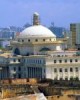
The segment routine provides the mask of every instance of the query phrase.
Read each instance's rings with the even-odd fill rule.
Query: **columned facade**
[[[34,67],[28,67],[27,70],[28,70],[28,74],[27,78],[42,78],[42,68]]]
[[[80,67],[78,66],[74,66],[76,67],[72,66],[74,67],[70,66],[66,67],[67,66],[62,67],[64,66],[60,67],[55,66],[57,67],[51,66],[53,67],[47,66],[46,69],[46,78],[53,79],[53,80],[57,79],[58,80],[68,80],[75,79],[73,80],[78,79],[80,80]]]

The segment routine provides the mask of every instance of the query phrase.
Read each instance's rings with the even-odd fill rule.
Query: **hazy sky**
[[[69,24],[72,22],[80,22],[80,0],[0,0],[0,27],[7,27],[11,25],[19,26],[23,26],[26,22],[32,23],[32,16],[34,12],[38,12],[40,15],[41,23],[44,25],[49,26],[51,22],[54,22],[56,26],[60,26],[69,27]]]

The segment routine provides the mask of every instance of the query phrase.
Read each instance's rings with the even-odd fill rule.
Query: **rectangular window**
[[[72,59],[70,59],[71,64],[72,63]]]
[[[16,74],[13,74],[13,78],[16,78]]]
[[[67,59],[65,59],[65,63],[67,63]]]
[[[54,72],[57,72],[57,70],[58,69],[54,68]]]
[[[67,68],[66,70],[65,68],[65,72],[68,72]]]
[[[16,71],[16,67],[14,67],[14,71]]]
[[[30,39],[28,39],[28,42],[30,42]]]
[[[77,58],[76,60],[75,58],[75,62],[78,62]]]
[[[41,65],[41,61],[40,59],[40,63]]]
[[[62,63],[62,60],[59,60],[59,63]]]
[[[35,39],[36,42],[38,42],[38,39]]]
[[[62,72],[62,68],[61,69],[60,67],[59,72]]]
[[[70,68],[70,72],[73,72],[73,70],[74,69]]]
[[[56,63],[56,60],[54,60],[54,63]]]
[[[21,71],[21,67],[19,65],[18,70],[19,71]]]
[[[16,59],[13,59],[14,62],[16,62]]]
[[[20,62],[20,59],[18,59],[18,62]]]
[[[21,74],[18,74],[18,78],[21,78]]]
[[[78,72],[78,68],[77,67],[75,68],[76,72]]]
[[[45,41],[45,39],[42,40]]]
[[[57,56],[60,57],[60,55]]]

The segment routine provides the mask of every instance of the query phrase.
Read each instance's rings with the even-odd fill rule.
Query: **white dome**
[[[53,33],[47,28],[41,25],[33,25],[35,26],[31,26],[23,30],[20,34],[21,37],[55,37],[57,36]]]

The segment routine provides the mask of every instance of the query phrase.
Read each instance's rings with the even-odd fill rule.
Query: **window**
[[[18,59],[18,62],[20,62],[20,59]]]
[[[73,70],[74,69],[70,68],[70,72],[73,72]]]
[[[39,60],[39,64],[41,64],[41,60]]]
[[[54,63],[56,63],[56,60],[54,60]]]
[[[16,67],[14,67],[14,71],[16,71]]]
[[[72,62],[72,59],[70,59],[70,62]]]
[[[54,68],[54,72],[57,72],[57,70],[58,69]]]
[[[65,59],[65,63],[67,63],[67,59]]]
[[[24,40],[21,41],[24,42]]]
[[[37,42],[38,42],[38,39],[34,40]]]
[[[75,68],[76,72],[78,72],[78,68],[77,67]]]
[[[41,61],[37,60],[38,64],[40,64],[40,62]]]
[[[16,78],[16,74],[13,74],[13,78]]]
[[[62,72],[62,68],[61,69],[60,67],[59,72]]]
[[[57,56],[60,57],[60,55]]]
[[[77,58],[76,60],[75,58],[75,62],[78,62]]]
[[[20,52],[19,48],[15,48],[14,53],[16,55],[20,55]]]
[[[28,42],[30,42],[30,39],[28,39]]]
[[[45,39],[42,40],[45,41]]]
[[[65,72],[68,72],[67,68],[66,70],[65,68]]]
[[[18,74],[18,78],[21,78],[21,74]]]
[[[16,59],[13,59],[14,62],[16,62]]]
[[[63,80],[63,78],[60,78],[60,80]]]
[[[62,63],[62,60],[59,60],[59,63]]]
[[[24,63],[26,61],[27,63],[27,60],[23,59],[22,60]]]
[[[68,80],[68,77],[66,77],[65,80]]]
[[[18,71],[21,71],[21,67],[18,67]]]

